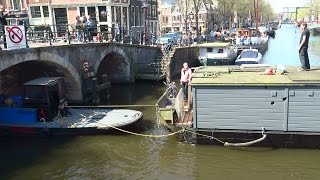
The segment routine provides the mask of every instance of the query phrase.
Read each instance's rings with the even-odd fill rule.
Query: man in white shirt
[[[183,68],[181,70],[181,77],[180,82],[183,87],[184,95],[184,100],[187,101],[188,99],[188,85],[189,85],[191,81],[191,77],[192,73],[190,68],[189,68],[187,63],[186,62],[183,64]]]

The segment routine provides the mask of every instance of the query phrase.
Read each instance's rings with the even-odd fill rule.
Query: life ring
[[[46,122],[46,119],[44,118],[40,118],[41,123],[42,122]]]

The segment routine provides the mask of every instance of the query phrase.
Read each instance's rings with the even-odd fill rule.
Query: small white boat
[[[229,42],[215,42],[213,43],[206,43],[199,45],[199,60],[202,64],[206,66],[219,65],[233,65],[234,61],[237,56],[237,47],[232,44]]]
[[[235,62],[235,65],[250,64],[261,64],[262,62],[262,54],[256,49],[244,49],[237,58]]]

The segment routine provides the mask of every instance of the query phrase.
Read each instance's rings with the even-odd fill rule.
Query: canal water
[[[234,148],[218,146],[193,145],[180,142],[174,137],[165,137],[156,139],[131,135],[107,135],[105,136],[91,136],[63,137],[44,139],[0,139],[0,179],[125,179],[163,179],[167,180],[192,179],[288,179],[319,179],[320,173],[319,163],[320,159],[320,149],[281,149],[248,147],[244,148]],[[162,83],[139,81],[135,84],[127,85],[113,85],[111,103],[116,104],[154,104],[165,89]],[[282,27],[277,33],[276,38],[271,40],[268,52],[265,57],[265,63],[289,65],[300,65],[296,50],[299,34],[294,27]],[[140,131],[146,134],[165,134],[169,133],[166,129],[157,127],[154,108],[139,108],[144,114],[144,118],[140,123],[141,127]],[[318,51],[320,47],[320,37],[311,37],[310,56],[312,66],[320,63],[320,55]]]

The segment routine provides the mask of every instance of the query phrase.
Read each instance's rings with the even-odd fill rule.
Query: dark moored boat
[[[130,125],[141,119],[143,114],[139,111],[122,109],[82,108],[81,109],[69,108],[66,102],[63,84],[63,79],[60,77],[43,77],[25,83],[25,93],[23,97],[21,96],[8,97],[2,96],[2,100],[0,108],[0,135],[66,135],[74,135],[89,134],[106,133],[110,128],[117,127],[122,127]]]

